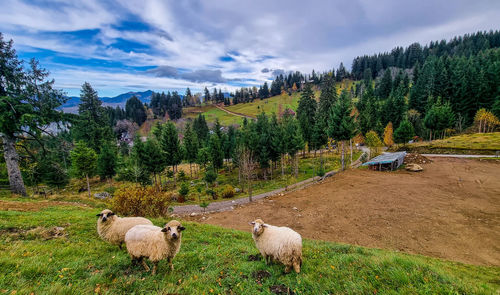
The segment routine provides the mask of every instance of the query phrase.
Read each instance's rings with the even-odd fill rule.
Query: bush
[[[111,206],[114,212],[124,215],[135,216],[146,216],[157,217],[167,215],[171,200],[172,193],[158,192],[152,187],[127,186],[123,186],[116,191],[114,197],[111,202]]]
[[[178,173],[178,177],[179,181],[186,181],[188,178],[184,171],[182,170],[181,169]]]
[[[178,192],[179,192],[180,196],[184,202],[186,198],[189,193],[190,189],[188,183],[183,183],[182,182],[181,187]]]
[[[104,191],[108,193],[113,196],[116,191],[116,187],[112,186],[104,188]]]
[[[230,185],[229,184],[225,186],[221,194],[222,198],[233,198],[235,196],[235,192],[234,188]]]
[[[217,178],[217,174],[215,172],[212,168],[208,168],[206,172],[205,173],[204,180],[211,185],[215,182]]]
[[[212,189],[207,189],[206,192],[206,194],[211,196],[213,200],[217,200],[218,196],[216,191]]]

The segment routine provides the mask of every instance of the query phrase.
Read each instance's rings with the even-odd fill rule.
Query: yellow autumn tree
[[[389,122],[385,128],[384,131],[384,138],[383,140],[385,145],[389,147],[393,145],[394,144],[393,135],[393,126],[392,122]]]
[[[482,108],[477,111],[474,120],[478,125],[478,131],[479,133],[492,132],[500,123],[499,119],[492,113],[483,108]]]
[[[296,92],[298,88],[297,87],[296,83],[293,83],[292,90],[294,92]]]

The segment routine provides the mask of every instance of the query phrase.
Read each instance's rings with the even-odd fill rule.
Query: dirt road
[[[284,195],[258,201],[231,211],[206,215],[205,220],[200,216],[189,218],[205,223],[243,230],[249,230],[248,222],[259,217],[271,224],[291,227],[307,238],[333,241],[370,247],[385,248],[443,258],[472,264],[500,266],[500,163],[467,159],[447,158],[434,158],[433,163],[422,165],[425,170],[419,173],[413,173],[405,171],[389,172],[380,172],[355,169],[335,176],[322,183]]]

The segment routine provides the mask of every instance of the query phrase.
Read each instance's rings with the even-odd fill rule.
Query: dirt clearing
[[[433,158],[431,163],[422,165],[425,171],[416,173],[401,170],[394,172],[381,172],[357,169],[336,175],[319,184],[281,196],[258,201],[231,211],[209,214],[203,220],[201,216],[191,217],[199,222],[250,231],[249,221],[260,218],[271,224],[291,227],[307,238],[333,241],[370,247],[385,248],[480,265],[500,265],[500,164],[485,161],[451,158]]]

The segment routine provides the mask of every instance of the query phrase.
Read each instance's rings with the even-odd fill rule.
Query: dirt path
[[[380,172],[356,169],[332,177],[319,184],[281,196],[272,197],[229,211],[188,218],[205,223],[243,230],[249,230],[248,222],[259,217],[271,224],[289,226],[301,233],[304,237],[360,245],[370,247],[387,248],[475,264],[500,266],[500,164],[495,162],[453,158],[434,158],[433,163],[423,165],[425,170],[419,174],[405,171],[389,172]]]
[[[217,108],[229,114],[237,116],[244,118],[250,119],[254,119],[256,118],[248,115],[246,115],[242,114],[233,112],[228,110],[225,108],[218,105],[215,105]]]

